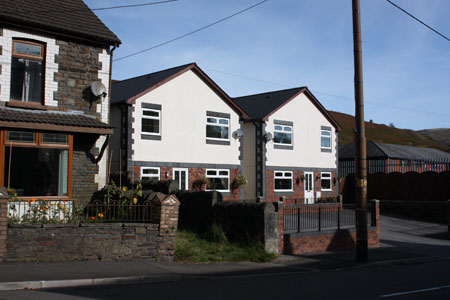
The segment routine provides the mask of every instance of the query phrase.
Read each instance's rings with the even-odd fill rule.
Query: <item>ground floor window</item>
[[[206,172],[206,177],[208,180],[206,187],[206,190],[229,191],[229,170],[225,169],[207,169]]]
[[[274,189],[276,192],[291,191],[292,191],[293,183],[293,172],[291,171],[274,171]]]
[[[158,167],[141,167],[141,180],[154,180],[159,181],[160,179],[160,168]]]
[[[72,136],[62,133],[50,133],[26,131],[3,131],[2,145],[1,149],[3,153],[2,157],[3,169],[2,179],[3,185],[15,189],[18,197],[71,197],[71,158],[73,146],[73,142]]]
[[[332,190],[332,186],[331,179],[332,177],[330,172],[321,172],[321,190],[324,191],[330,191]]]

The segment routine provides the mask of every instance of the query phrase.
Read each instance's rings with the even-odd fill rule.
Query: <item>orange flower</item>
[[[43,206],[42,209],[45,213],[46,209],[47,211],[47,207]]]
[[[34,198],[32,198],[31,201],[34,202],[37,200]]]
[[[99,218],[103,218],[104,215],[101,213],[99,213],[98,216]]]
[[[89,219],[94,220],[95,220],[95,217],[92,217]]]

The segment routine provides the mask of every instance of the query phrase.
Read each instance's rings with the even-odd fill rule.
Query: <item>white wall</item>
[[[293,130],[293,150],[275,149],[273,141],[267,142],[267,156],[268,160],[266,166],[306,167],[311,168],[336,168],[335,130],[333,126],[308,98],[303,94],[299,95],[269,117],[267,124],[266,131],[273,133],[274,125],[274,120],[290,121],[294,123]],[[321,152],[321,126],[328,126],[332,128],[331,147],[333,152]]]
[[[121,113],[120,109],[116,106],[110,106],[110,125],[114,127],[114,133],[111,137],[109,150],[110,150],[112,155],[111,168],[112,172],[120,170],[120,157],[121,125]]]
[[[249,182],[243,186],[243,200],[253,200],[253,201],[257,198],[256,187],[256,131],[255,133],[256,127],[251,123],[243,123],[242,129],[244,134],[243,139],[243,173]]]
[[[133,147],[134,153],[132,160],[137,161],[168,162],[227,164],[239,165],[239,140],[232,137],[232,133],[240,127],[238,114],[227,104],[192,71],[188,71],[162,85],[136,100],[134,116],[134,126],[135,130],[133,134],[134,143]],[[206,110],[231,114],[230,125],[230,145],[216,145],[206,144]],[[141,119],[142,113],[141,106],[142,102],[162,105],[162,141],[141,139]]]

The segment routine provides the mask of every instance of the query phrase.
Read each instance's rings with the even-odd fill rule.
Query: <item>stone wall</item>
[[[139,223],[100,223],[25,225],[17,224],[7,226],[7,234],[2,231],[2,223],[6,229],[6,209],[0,206],[0,251],[0,259],[9,262],[40,262],[89,260],[114,261],[148,259],[162,261],[173,261],[174,256],[178,218],[179,200],[173,195],[158,194],[152,201],[153,213],[155,224]],[[5,237],[3,244],[1,237],[3,233]],[[6,251],[3,250],[6,241]]]

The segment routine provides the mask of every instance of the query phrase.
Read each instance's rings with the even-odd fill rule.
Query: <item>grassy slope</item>
[[[378,124],[369,122],[365,122],[366,134],[366,138],[377,142],[391,144],[406,145],[429,148],[434,148],[449,152],[450,152],[450,147],[447,147],[415,131],[407,129],[400,129],[382,124]],[[353,131],[355,127],[355,120],[353,116],[337,112],[330,111],[330,113],[342,127],[343,129],[339,136],[339,144],[342,145],[353,142],[354,138]]]

